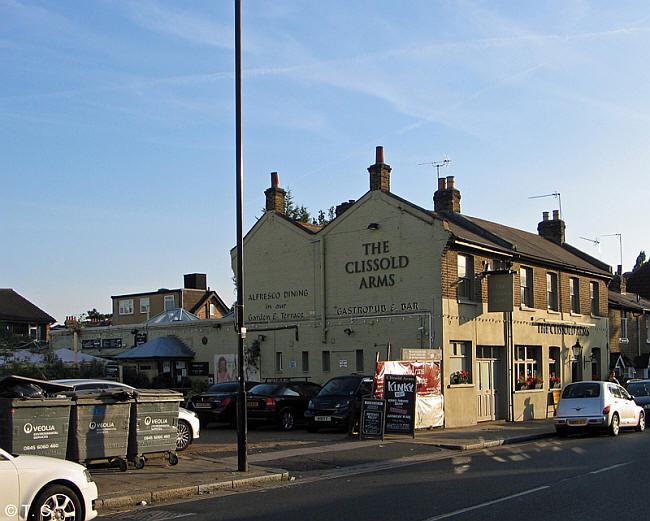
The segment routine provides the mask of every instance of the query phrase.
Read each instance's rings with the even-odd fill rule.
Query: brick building
[[[176,309],[183,309],[203,319],[209,319],[220,318],[229,312],[228,308],[216,292],[208,288],[205,274],[194,273],[184,275],[184,287],[177,289],[161,289],[151,292],[136,293],[112,296],[113,325],[138,324],[142,323],[165,311]]]
[[[629,292],[625,275],[622,275],[622,269],[619,265],[617,273],[610,283],[608,295],[609,306],[610,356],[610,369],[615,370],[622,379],[629,378],[645,378],[649,377],[650,341],[650,301],[633,292]]]
[[[0,328],[12,335],[31,337],[33,339],[44,343],[48,341],[50,326],[57,321],[38,307],[12,289],[0,289]]]
[[[369,167],[370,190],[357,201],[349,200],[337,207],[337,217],[324,228],[292,221],[284,213],[284,190],[279,187],[277,174],[272,174],[271,187],[266,190],[266,212],[244,238],[246,327],[259,343],[262,376],[308,376],[319,383],[334,375],[373,371],[375,359],[399,359],[404,348],[429,350],[441,360],[446,426],[466,425],[495,418],[521,419],[546,417],[550,386],[603,375],[608,366],[607,307],[607,284],[612,277],[610,267],[564,242],[565,225],[557,212],[544,213],[536,234],[461,214],[461,195],[452,176],[440,180],[434,196],[434,209],[424,209],[390,192],[391,167],[383,162],[383,150],[378,146],[375,164]]]

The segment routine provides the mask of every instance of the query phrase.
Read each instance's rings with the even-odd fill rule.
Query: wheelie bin
[[[166,457],[171,465],[175,465],[179,461],[176,452],[176,443],[179,405],[183,398],[182,394],[174,391],[168,390],[141,389],[134,392],[131,408],[128,454],[128,459],[133,462],[136,469],[142,469],[148,456],[160,454]]]
[[[68,447],[68,459],[86,464],[93,461],[106,460],[112,464],[117,464],[122,471],[127,470],[127,456],[130,412],[132,400],[130,392],[123,390],[104,390],[100,392],[92,391],[75,391],[68,393],[73,402],[70,418],[70,433]]]
[[[71,403],[70,398],[56,395],[58,392],[71,387],[63,385],[50,383],[45,381],[15,376],[9,376],[0,381],[0,447],[11,453],[20,454],[46,456],[65,459],[67,451],[68,431]]]

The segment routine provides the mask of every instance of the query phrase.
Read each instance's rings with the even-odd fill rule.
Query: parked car
[[[200,423],[196,414],[182,407],[179,407],[177,434],[176,450],[180,451],[184,450],[191,444],[194,439],[198,439],[200,435]],[[107,380],[79,379],[59,379],[51,382],[72,386],[74,390],[91,390],[116,389],[135,390],[135,388],[126,384],[119,382]]]
[[[307,423],[307,431],[315,432],[322,427],[337,427],[345,429],[350,428],[350,423],[359,412],[362,397],[372,392],[373,378],[369,376],[357,375],[352,375],[331,378],[313,399],[309,401],[305,416]]]
[[[56,458],[28,455],[12,455],[0,448],[0,504],[2,515],[9,519],[51,520],[82,521],[96,518],[95,502],[98,496],[97,486],[86,468],[76,463]]]
[[[202,426],[206,426],[209,422],[225,422],[235,426],[236,422],[236,412],[237,394],[239,390],[239,382],[225,382],[215,384],[208,388],[205,392],[194,395],[189,398],[186,405],[188,410],[196,412]],[[247,392],[260,382],[245,381],[245,386]]]
[[[588,381],[569,384],[563,390],[557,407],[554,422],[556,431],[561,437],[573,432],[589,429],[608,430],[612,436],[618,436],[621,427],[631,427],[642,432],[645,428],[645,416],[644,409],[636,404],[633,399],[623,387],[615,383],[599,381]]]
[[[643,380],[639,380],[629,381],[627,388],[628,393],[632,396],[636,404],[644,408],[646,415],[650,414],[650,380]]]
[[[251,389],[247,397],[247,409],[248,421],[250,425],[263,424],[276,424],[283,430],[287,431],[293,429],[296,424],[305,421],[304,414],[309,401],[320,391],[321,386],[315,383],[300,381],[283,381],[281,382],[272,382],[259,384]]]

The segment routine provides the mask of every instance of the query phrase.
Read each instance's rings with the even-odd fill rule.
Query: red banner
[[[375,387],[375,397],[383,399],[384,374],[405,375],[416,375],[416,386],[417,395],[424,396],[437,395],[441,395],[440,363],[431,361],[422,362],[406,361],[389,361],[385,362],[378,362],[374,379]]]

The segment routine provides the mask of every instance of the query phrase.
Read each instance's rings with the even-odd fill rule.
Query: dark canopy
[[[154,339],[113,357],[118,360],[151,359],[194,359],[195,353],[191,350],[179,339],[175,336],[171,335]]]

